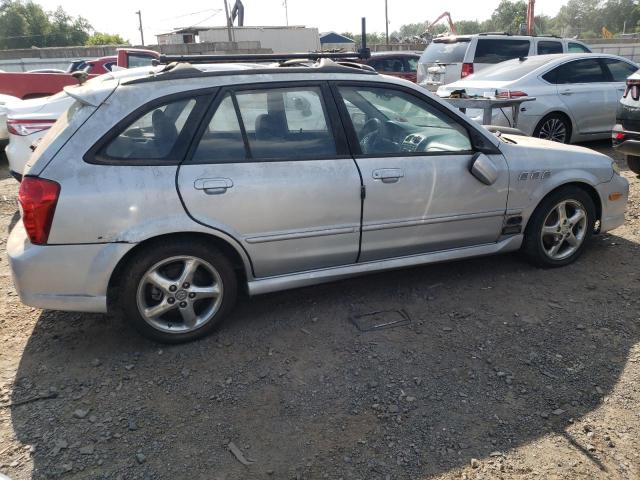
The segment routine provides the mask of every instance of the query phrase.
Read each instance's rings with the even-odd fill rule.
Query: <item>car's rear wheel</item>
[[[626,158],[629,169],[633,172],[638,175],[640,175],[640,157],[636,156],[628,155]]]
[[[552,193],[544,199],[534,212],[526,228],[523,246],[523,251],[532,262],[541,267],[560,267],[571,263],[577,259],[582,253],[586,244],[594,230],[596,212],[593,200],[585,191],[577,187],[568,186]]]
[[[533,136],[538,138],[545,139],[561,143],[569,143],[571,139],[571,124],[567,117],[561,114],[553,113],[544,117],[538,124],[534,130]]]
[[[193,340],[210,334],[234,305],[237,291],[237,279],[230,262],[223,254],[200,241],[180,241],[167,245],[158,245],[144,250],[130,262],[120,296],[127,319],[138,331],[148,338],[165,343],[179,343]]]

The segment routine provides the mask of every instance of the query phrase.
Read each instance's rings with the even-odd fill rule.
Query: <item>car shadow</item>
[[[262,478],[424,478],[507,452],[550,433],[563,433],[582,460],[606,472],[608,467],[582,441],[564,433],[567,426],[598,408],[617,383],[632,347],[638,341],[637,302],[627,283],[637,274],[636,245],[620,237],[606,235],[594,240],[582,259],[569,267],[550,270],[535,269],[513,254],[383,273],[327,285],[268,295],[244,301],[216,334],[204,340],[181,346],[162,346],[142,339],[121,320],[108,316],[43,311],[23,353],[11,400],[16,403],[43,393],[45,398],[11,408],[11,423],[20,442],[38,446],[33,457],[33,478],[186,478]],[[376,312],[383,320],[401,309],[412,319],[409,326],[362,332],[351,323],[355,316]],[[246,467],[227,449],[231,441],[243,452]]]

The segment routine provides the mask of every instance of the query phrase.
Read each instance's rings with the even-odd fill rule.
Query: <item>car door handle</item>
[[[573,92],[569,90],[566,90],[560,93],[560,94],[564,96],[568,96],[573,94]]]
[[[224,194],[228,189],[233,187],[233,181],[228,178],[203,178],[195,180],[194,185],[195,190],[202,190],[205,194],[210,195],[215,195]]]
[[[380,180],[384,183],[396,183],[400,178],[404,177],[404,173],[402,169],[394,168],[384,168],[382,169],[377,169],[372,172],[372,177],[376,180]]]

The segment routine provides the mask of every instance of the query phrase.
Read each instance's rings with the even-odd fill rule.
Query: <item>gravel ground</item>
[[[639,303],[640,181],[625,173],[633,185],[627,225],[593,241],[582,260],[566,268],[546,271],[533,268],[515,254],[405,270],[244,300],[216,335],[188,345],[165,347],[141,339],[120,319],[108,316],[43,311],[21,305],[13,288],[4,254],[0,261],[0,469],[15,480],[31,478],[98,479],[463,479],[640,479],[640,330]],[[411,324],[379,331],[359,332],[351,322],[353,316],[389,310],[406,312]],[[0,229],[5,233],[17,219],[15,204],[16,185],[3,169],[0,182]],[[605,144],[592,144],[593,148],[609,151]],[[393,312],[378,315],[393,320]]]

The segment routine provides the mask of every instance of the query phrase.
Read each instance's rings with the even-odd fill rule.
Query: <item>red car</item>
[[[28,99],[49,96],[59,92],[66,86],[79,83],[77,79],[70,73],[44,73],[0,72],[0,94],[11,95],[21,99]],[[114,65],[124,68],[128,68],[151,65],[152,61],[158,57],[159,53],[154,51],[137,49],[118,49],[117,56],[105,57],[88,61],[83,61],[82,65],[78,65],[78,69],[86,69],[90,78],[109,72]]]
[[[403,52],[373,52],[371,58],[362,62],[374,68],[377,72],[402,78],[417,83],[417,66],[421,53],[407,51]]]

